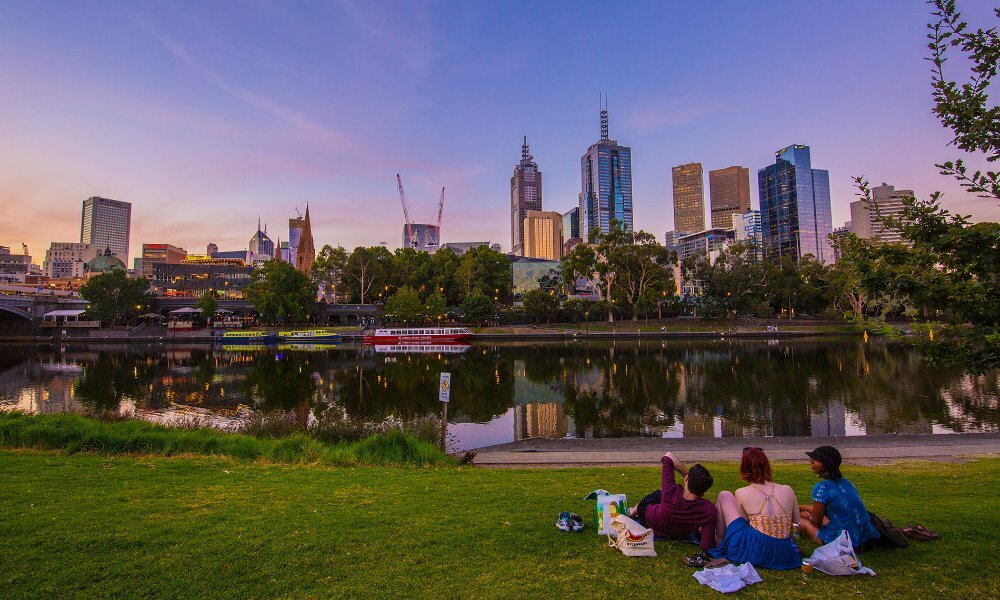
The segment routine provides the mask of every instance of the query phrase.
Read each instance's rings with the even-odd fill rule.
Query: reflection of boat
[[[223,334],[221,340],[223,344],[265,344],[275,342],[275,334],[265,331],[230,331]]]
[[[316,329],[312,330],[296,330],[279,332],[277,337],[279,341],[295,343],[318,343],[335,344],[341,342],[341,335],[337,333],[321,329]]]
[[[393,344],[404,343],[445,344],[462,341],[471,335],[470,329],[462,327],[417,327],[413,328],[381,328],[364,332],[363,338],[364,344]]]
[[[435,353],[448,354],[455,354],[464,352],[470,348],[471,344],[436,344],[400,343],[398,344],[384,345],[380,344],[374,346],[375,351],[381,353],[424,353],[431,354]]]
[[[239,352],[262,351],[268,349],[264,344],[251,344],[247,343],[231,344],[225,344],[225,343],[220,346],[223,351],[234,352]]]
[[[333,349],[338,347],[338,344],[334,343],[279,343],[277,347],[280,350],[317,351]]]

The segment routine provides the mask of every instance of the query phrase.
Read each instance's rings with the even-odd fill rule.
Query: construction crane
[[[446,188],[442,187],[439,203],[436,221],[435,220],[435,225],[440,232],[441,221],[442,221],[443,208],[445,197],[445,189]]]
[[[28,254],[29,256],[28,245],[27,247],[26,243],[22,242],[23,255],[27,256]],[[440,217],[439,215],[439,219],[440,221]]]
[[[413,223],[410,217],[408,204],[406,198],[404,189],[401,180],[400,174],[397,173],[397,186],[404,214],[406,231],[408,243],[413,246],[415,242],[413,238]]]

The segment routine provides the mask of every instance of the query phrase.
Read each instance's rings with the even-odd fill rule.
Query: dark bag
[[[902,530],[895,526],[889,519],[875,515],[869,511],[870,522],[879,533],[881,537],[871,540],[865,546],[887,548],[904,548],[908,546],[908,541]]]

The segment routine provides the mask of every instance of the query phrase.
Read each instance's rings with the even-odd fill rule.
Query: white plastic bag
[[[701,585],[707,585],[717,591],[724,593],[731,593],[739,590],[746,586],[763,581],[751,563],[736,565],[730,563],[718,568],[709,568],[693,573],[695,578]]]
[[[616,547],[627,556],[648,556],[655,557],[654,536],[653,530],[644,527],[629,517],[619,514],[610,521],[608,534],[609,546]]]
[[[877,575],[873,570],[862,566],[854,550],[851,538],[845,529],[837,539],[816,549],[808,560],[816,569],[830,575],[857,575],[866,574],[872,576]]]

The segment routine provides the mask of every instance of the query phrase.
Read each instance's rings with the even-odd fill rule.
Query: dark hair
[[[842,457],[839,451],[835,447],[829,446],[821,446],[810,452],[805,452],[810,458],[820,463],[823,467],[819,474],[824,479],[838,480],[843,477],[839,468],[842,463]]]
[[[843,478],[843,476],[838,466],[834,466],[829,464],[824,463],[820,461],[823,465],[822,471],[820,471],[819,476],[825,479],[835,480],[839,480]]]
[[[754,447],[744,448],[740,468],[740,476],[742,480],[752,484],[763,484],[768,481],[773,481],[773,476],[771,467],[768,459],[761,448]]]
[[[714,482],[712,477],[706,468],[699,464],[694,464],[688,471],[687,481],[688,489],[693,493],[699,496],[703,496],[712,486]]]

